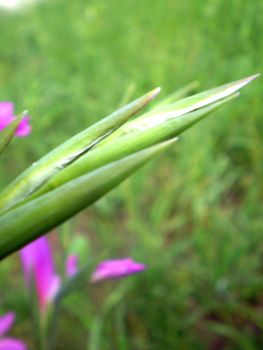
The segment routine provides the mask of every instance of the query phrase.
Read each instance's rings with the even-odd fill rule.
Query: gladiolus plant
[[[165,100],[151,110],[132,120],[128,120],[159,94],[159,87],[123,107],[70,139],[53,150],[23,172],[8,186],[0,193],[0,259],[21,248],[35,239],[45,234],[93,203],[119,184],[154,156],[171,146],[177,140],[177,136],[210,113],[227,102],[238,96],[240,90],[258,76],[253,76],[177,101],[172,97]],[[24,113],[14,120],[12,106],[4,102],[0,116],[2,127],[8,125],[0,134],[0,152],[4,149],[15,133],[22,136],[21,132],[25,135],[31,130]]]
[[[48,240],[44,235],[93,203],[119,184],[153,157],[174,144],[180,134],[210,113],[239,95],[239,91],[258,76],[252,76],[190,97],[176,100],[176,93],[157,104],[150,110],[136,118],[130,119],[156,97],[160,89],[155,89],[123,107],[60,145],[28,168],[6,187],[0,194],[0,260],[20,249],[21,259],[26,287],[29,292],[33,314],[35,319],[39,349],[44,350],[51,349],[51,332],[60,301],[77,286],[77,282],[82,278],[87,269],[90,273],[89,281],[92,283],[125,277],[144,271],[146,266],[128,258],[101,261],[92,272],[89,265],[79,268],[78,255],[69,255],[64,262],[64,278],[56,272],[54,259]],[[26,111],[15,118],[12,102],[0,102],[0,153],[4,151],[12,138],[28,136],[32,131]],[[26,346],[21,341],[4,336],[14,322],[14,313],[8,313],[0,319],[0,350],[25,350]]]

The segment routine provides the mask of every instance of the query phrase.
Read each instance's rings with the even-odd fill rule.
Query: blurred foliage
[[[263,348],[263,316],[262,244],[263,154],[262,82],[258,80],[243,92],[241,97],[186,133],[175,146],[75,220],[73,231],[89,235],[89,247],[94,253],[106,250],[110,257],[130,255],[148,265],[148,271],[130,280],[128,284],[117,283],[98,286],[85,294],[72,295],[65,305],[63,318],[60,323],[58,350],[67,348],[84,349],[86,331],[89,335],[91,350],[228,349],[254,350]],[[12,100],[16,104],[18,113],[27,108],[32,116],[34,132],[27,140],[15,139],[1,160],[0,184],[4,186],[25,167],[56,145],[111,112],[117,107],[159,85],[163,87],[163,95],[197,79],[202,90],[263,71],[263,23],[260,14],[263,10],[263,2],[259,0],[156,1],[144,0],[122,1],[46,0],[36,6],[15,12],[0,11],[0,100]],[[20,336],[30,337],[30,328],[24,295],[18,296],[17,289],[21,284],[20,270],[15,256],[2,262],[0,271],[1,285],[1,309],[19,309],[16,331]]]

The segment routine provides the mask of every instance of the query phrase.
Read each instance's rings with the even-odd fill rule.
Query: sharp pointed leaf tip
[[[259,76],[258,75],[254,75],[254,76],[247,77],[240,80],[235,81],[222,86],[222,90],[217,94],[217,98],[214,100],[219,100],[223,98],[225,98],[233,94],[235,94],[244,87],[250,83],[255,79]],[[211,99],[212,100],[214,99],[214,95]]]
[[[234,84],[237,84],[237,89],[239,89],[247,85],[260,76],[260,73],[257,73],[257,74],[250,76],[247,77],[235,82]]]
[[[229,84],[227,90],[230,93],[234,93],[249,84],[254,80],[260,76],[260,74],[255,74],[257,75],[250,76],[234,82]]]
[[[156,96],[160,93],[161,89],[162,88],[158,87],[149,92],[150,98],[151,101],[153,99],[156,98]]]
[[[153,90],[157,93],[156,94],[160,93],[161,89],[161,87],[157,87]]]
[[[260,78],[261,73],[257,73],[253,75],[246,78],[244,79],[247,79],[249,82],[254,80],[258,78],[259,76]]]

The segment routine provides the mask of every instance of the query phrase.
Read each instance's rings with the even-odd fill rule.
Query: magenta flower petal
[[[13,103],[9,102],[0,102],[0,119],[5,118],[9,116],[12,116],[13,114],[14,106],[13,108]]]
[[[61,282],[59,276],[55,273],[55,269],[52,254],[46,237],[41,237],[28,245],[20,251],[21,258],[23,267],[26,284],[30,287],[32,279],[35,284],[39,302],[40,310],[44,312],[46,310],[48,302],[52,301],[59,290]]]
[[[69,255],[66,262],[66,275],[69,277],[73,277],[78,271],[78,256],[74,255]]]
[[[15,320],[15,314],[13,312],[9,312],[5,314],[6,315],[0,317],[0,337],[2,337],[5,333],[9,331],[9,330],[12,326]]]
[[[15,118],[12,116],[11,115],[1,118],[1,115],[0,118],[0,131],[7,127]]]
[[[27,116],[23,118],[18,127],[16,131],[15,135],[19,137],[24,137],[28,136],[31,132],[32,127],[31,126],[29,123],[30,118]]]
[[[4,338],[0,339],[0,350],[26,350],[27,348],[27,347],[24,342],[13,338]]]
[[[140,263],[135,262],[132,258],[122,258],[124,259],[107,260],[100,263],[96,268],[94,272],[91,277],[91,282],[96,282],[108,279],[114,279],[123,277],[127,276],[141,272],[145,270],[145,265]]]

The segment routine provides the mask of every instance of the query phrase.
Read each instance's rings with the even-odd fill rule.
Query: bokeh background
[[[146,272],[128,280],[81,291],[73,296],[65,303],[59,327],[57,349],[85,349],[87,335],[93,339],[90,350],[228,349],[254,350],[263,348],[263,247],[262,243],[263,223],[263,131],[262,100],[263,86],[261,77],[244,90],[240,97],[185,133],[173,148],[141,170],[95,205],[76,217],[70,225],[74,235],[86,237],[90,256],[106,249],[109,257],[130,256],[149,265]],[[32,118],[33,132],[28,139],[15,139],[1,160],[0,183],[2,187],[12,180],[18,173],[55,146],[132,99],[157,86],[162,86],[162,97],[193,81],[198,81],[198,92],[263,70],[263,2],[259,0],[242,1],[238,0],[154,0],[51,0],[11,10],[0,7],[0,101],[10,100],[15,103],[17,113],[27,108]],[[16,309],[19,322],[13,332],[31,343],[32,332],[22,282],[18,256],[14,255],[3,262],[0,267],[1,289],[0,296],[1,310]]]

